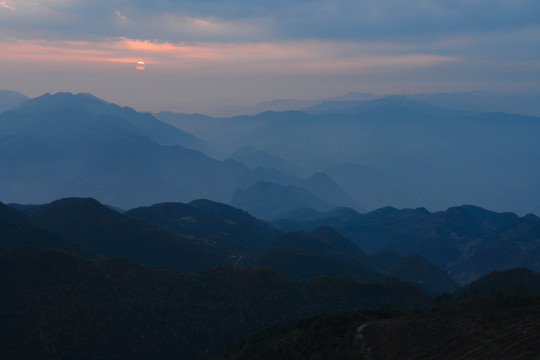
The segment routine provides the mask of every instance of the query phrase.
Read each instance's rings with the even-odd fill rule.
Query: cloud
[[[118,19],[122,21],[126,21],[129,19],[124,15],[122,15],[120,11],[116,10],[114,12]]]
[[[425,67],[453,61],[460,61],[458,57],[412,52],[406,54],[396,53],[396,49],[403,49],[403,44],[362,43],[349,41],[306,40],[296,41],[249,43],[189,42],[174,43],[122,38],[110,38],[105,41],[67,41],[17,40],[1,43],[3,51],[0,55],[0,60],[7,62],[35,62],[42,66],[62,66],[66,63],[83,64],[95,64],[118,63],[135,64],[139,61],[143,60],[158,71],[176,71],[190,69],[204,73],[225,71],[245,74],[250,72],[319,74],[324,73],[354,73],[366,71],[385,71],[415,67]]]
[[[16,8],[15,8],[12,0],[2,0],[4,1],[0,1],[0,6],[7,10],[16,11]]]
[[[173,42],[184,41],[259,41],[312,38],[365,40],[397,40],[406,38],[438,36],[452,37],[456,35],[499,30],[510,31],[527,28],[538,23],[540,15],[540,2],[533,0],[422,0],[410,2],[398,0],[306,0],[286,1],[206,0],[190,1],[158,0],[154,1],[102,0],[1,0],[5,9],[16,9],[16,15],[0,13],[1,27],[25,31],[31,30],[44,32],[71,33],[75,37],[103,36],[108,37],[123,36],[131,38],[154,39]]]
[[[191,78],[189,89],[183,96],[206,97],[209,93],[234,95],[229,89],[237,88],[238,97],[276,94],[284,97],[287,90],[294,96],[311,93],[355,91],[362,85],[366,91],[429,91],[485,89],[526,86],[535,89],[540,83],[540,1],[534,0],[277,0],[271,1],[251,0],[0,0],[0,59],[5,64],[0,75],[16,86],[27,83],[37,87],[27,75],[29,69],[44,76],[40,83],[63,81],[86,92],[84,87],[93,82],[100,91],[111,91],[110,74],[122,74],[124,80],[116,80],[114,86],[119,88],[128,83],[138,61],[145,61],[147,70],[136,75],[146,80],[140,86],[174,94]],[[109,74],[101,79],[95,74]]]

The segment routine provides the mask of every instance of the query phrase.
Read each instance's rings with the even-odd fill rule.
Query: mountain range
[[[121,214],[92,199],[70,198],[35,207],[2,206],[2,246],[14,248],[33,246],[59,249],[90,257],[111,256],[122,256],[138,262],[182,272],[199,271],[211,265],[273,268],[293,279],[307,279],[320,275],[340,274],[364,281],[397,277],[417,284],[433,294],[452,291],[457,288],[456,281],[463,285],[494,270],[525,267],[538,272],[538,264],[540,219],[530,216],[521,218],[511,213],[497,213],[471,206],[452,208],[444,212],[431,213],[424,209],[404,210],[385,208],[363,215],[350,209],[340,208],[308,220],[280,220],[275,222],[281,231],[239,209],[206,200],[199,200],[188,203],[165,203],[136,208]]]
[[[225,118],[169,113],[141,113],[86,94],[56,93],[30,99],[19,93],[2,91],[0,95],[0,316],[0,358],[219,358],[407,358],[528,359],[538,352],[540,218],[531,213],[539,210],[540,121],[530,98],[501,98],[492,94],[385,96],[357,93],[317,102],[279,102],[263,104],[269,111]],[[481,111],[510,109],[513,102],[523,107],[522,115]]]
[[[211,146],[194,136],[158,120],[150,114],[137,112],[129,108],[123,108],[87,94],[58,93],[27,100],[11,109],[0,114],[0,196],[5,202],[40,203],[71,196],[93,197],[112,205],[125,208],[167,201],[189,201],[200,198],[206,198],[222,202],[230,202],[236,189],[248,187],[261,180],[274,182],[283,186],[294,185],[305,186],[330,202],[346,202],[350,206],[353,200],[331,179],[319,176],[303,179],[285,175],[273,169],[258,168],[251,169],[234,160],[221,161],[208,156],[219,154]]]
[[[50,202],[62,197],[89,197],[118,208],[130,209],[168,202],[177,203],[203,199],[231,204],[265,220],[277,220],[273,223],[284,231],[313,230],[328,225],[370,254],[388,250],[406,259],[410,254],[417,254],[444,270],[462,285],[492,270],[526,266],[536,271],[538,219],[533,215],[522,217],[509,213],[495,213],[476,207],[456,206],[444,211],[430,212],[424,208],[409,210],[384,208],[360,215],[356,210],[368,208],[381,200],[387,205],[401,198],[419,196],[429,204],[430,193],[447,197],[454,196],[444,186],[461,187],[459,181],[475,182],[466,165],[498,169],[474,196],[482,193],[502,200],[506,195],[494,188],[504,183],[512,187],[512,199],[523,197],[532,203],[537,195],[536,176],[540,174],[537,135],[540,122],[535,117],[440,108],[421,97],[392,96],[375,97],[359,94],[313,104],[302,111],[266,112],[255,115],[220,119],[198,115],[158,114],[176,126],[162,122],[152,115],[117,106],[88,94],[59,93],[30,99],[14,92],[2,92],[0,97],[12,108],[0,114],[0,196],[4,201],[29,204]],[[212,255],[209,263],[228,264],[227,256],[253,256],[255,247],[264,248],[264,244],[250,244],[248,234],[213,219],[214,234],[193,226],[183,229],[182,240],[163,240],[169,244],[196,236],[211,244],[221,232],[230,236],[219,238],[229,253]],[[346,161],[358,149],[376,142],[386,144],[390,154],[402,145],[409,160],[400,156],[390,162],[365,165]],[[433,177],[434,173],[447,166],[450,154],[463,175],[455,184],[452,177]],[[221,153],[233,144],[241,150],[235,153],[238,160],[245,159],[249,167],[236,160],[217,160],[207,155]],[[302,178],[293,176],[286,171],[308,174],[314,163],[327,170]],[[166,228],[168,234],[189,222],[170,222],[153,225]],[[179,219],[194,217],[199,210],[187,206],[178,213]],[[177,128],[187,118],[188,128],[204,135],[205,141]],[[273,249],[272,260],[291,255],[288,249]],[[491,151],[491,155],[481,161],[474,150]],[[154,216],[142,208],[131,210],[141,216]],[[285,158],[276,153],[280,147],[287,152]],[[514,166],[516,171],[504,170],[498,167]],[[370,149],[369,156],[375,159],[377,151]],[[350,150],[342,158],[339,148]],[[429,152],[414,150],[430,146]],[[139,262],[147,251],[141,248]],[[79,249],[101,253],[100,249]],[[399,169],[399,177],[389,176]],[[301,151],[289,151],[292,145]],[[440,155],[447,159],[439,164]],[[267,147],[276,151],[258,150]]]
[[[531,212],[539,213],[540,195],[536,183],[540,180],[539,153],[540,119],[537,111],[526,111],[534,107],[533,98],[519,98],[529,105],[520,113],[516,97],[493,96],[473,93],[466,107],[466,94],[440,94],[436,96],[387,96],[366,100],[342,100],[324,101],[306,108],[286,111],[269,111],[253,115],[218,118],[189,114],[157,113],[156,117],[173,125],[191,132],[214,146],[224,154],[237,158],[241,155],[251,166],[274,167],[284,172],[299,173],[325,172],[354,200],[360,210],[372,210],[389,205],[399,208],[425,207],[432,210],[441,210],[452,206],[469,203],[500,211],[510,210],[523,214]],[[252,149],[250,157],[246,156],[246,147]],[[512,113],[500,112],[503,107]]]
[[[279,271],[292,280],[305,280],[324,275],[340,275],[364,281],[384,280],[395,277],[410,281],[432,294],[455,290],[458,286],[447,275],[433,265],[421,273],[403,272],[407,277],[391,273],[371,260],[359,247],[330,228],[322,227],[311,232],[293,232],[285,233],[251,216],[246,212],[228,205],[200,199],[189,203],[164,203],[132,209],[122,214],[103,205],[93,199],[67,198],[38,206],[0,205],[2,217],[0,221],[0,247],[17,248],[34,247],[56,249],[91,258],[117,256],[148,265],[185,273],[199,271],[211,266],[258,268],[263,267]],[[425,259],[418,257],[407,268],[413,269],[416,264],[424,264]],[[437,280],[425,282],[430,277]]]
[[[369,253],[391,251],[403,256],[417,253],[446,271],[459,283],[464,284],[492,271],[522,266],[528,267],[536,271],[540,270],[538,262],[540,233],[539,231],[540,221],[534,214],[520,217],[513,213],[498,213],[474,206],[466,205],[432,213],[423,208],[399,210],[391,207],[386,207],[365,214],[361,214],[351,209],[337,209],[324,213],[316,213],[309,216],[303,214],[298,218],[281,219],[274,222],[277,227],[285,231],[310,231],[321,226],[331,227]]]
[[[237,189],[245,190],[259,181],[302,188],[332,205],[351,207],[359,211],[368,211],[389,205],[399,208],[425,207],[432,210],[440,210],[467,202],[498,211],[511,210],[521,214],[539,213],[540,193],[536,185],[540,177],[538,137],[540,133],[540,122],[538,117],[457,108],[464,95],[366,97],[362,95],[323,101],[301,110],[263,113],[226,118],[168,113],[149,114],[116,105],[87,94],[60,93],[27,100],[22,94],[3,92],[0,97],[5,106],[0,113],[0,197],[4,202],[41,203],[68,196],[91,197],[114,206],[128,208],[168,201],[186,202],[201,198],[230,204]],[[471,102],[485,95],[471,94]],[[496,110],[495,101],[484,101]]]
[[[103,205],[93,199],[68,198],[41,205],[29,206],[0,204],[0,267],[2,271],[0,282],[5,290],[0,300],[3,338],[10,341],[1,352],[2,356],[32,356],[39,353],[47,357],[81,356],[90,358],[119,353],[130,354],[136,358],[147,357],[151,350],[165,358],[182,355],[193,359],[204,358],[205,348],[211,353],[220,351],[254,331],[275,323],[315,313],[348,309],[354,307],[393,307],[424,306],[430,303],[425,291],[413,283],[393,279],[370,263],[366,255],[352,243],[329,228],[321,228],[312,233],[284,234],[241,210],[206,200],[197,200],[188,204],[167,203],[133,209],[122,214]],[[282,251],[289,255],[284,274],[262,268],[281,269],[273,253]],[[331,267],[317,268],[319,260],[330,262]],[[134,342],[141,335],[145,340]],[[48,334],[46,338],[37,334]]]
[[[540,116],[539,94],[524,94],[506,93],[491,91],[470,91],[468,92],[448,92],[428,94],[419,94],[401,95],[409,99],[420,101],[436,106],[451,109],[485,112],[493,111],[535,116]],[[213,109],[206,114],[216,117],[231,117],[239,115],[253,115],[267,111],[302,110],[313,107],[324,107],[332,103],[342,108],[353,102],[379,99],[388,96],[362,92],[350,92],[343,95],[313,100],[281,99],[261,102],[251,106],[230,106]]]

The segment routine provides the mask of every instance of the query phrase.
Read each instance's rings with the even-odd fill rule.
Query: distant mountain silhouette
[[[460,111],[451,111],[422,101],[410,99],[408,96],[403,95],[399,96],[394,95],[381,98],[362,100],[334,101],[324,102],[312,107],[303,110],[312,114],[326,114],[324,113],[347,115],[362,114],[373,120],[379,119],[386,120],[393,117],[404,118],[411,118],[422,119],[431,116],[442,116],[470,114],[472,112]]]
[[[344,207],[348,207],[359,208],[359,206],[355,200],[341,187],[324,172],[316,172],[309,177],[300,181],[296,182],[296,185],[305,189],[311,192],[316,196]]]
[[[309,220],[314,219],[321,215],[325,214],[324,212],[320,212],[308,207],[301,207],[279,215],[284,219],[276,220],[276,222],[282,220],[286,222],[289,220],[293,222],[297,220]]]
[[[316,172],[305,178],[296,178],[289,176],[289,178],[284,178],[277,184],[286,186],[290,185],[305,189],[309,191],[314,195],[330,203],[338,204],[344,206],[359,208],[359,206],[353,198],[340,186],[324,172]],[[245,146],[233,154],[232,158],[247,165],[252,168],[262,167],[268,169],[275,169],[287,175],[300,175],[305,172],[301,169],[289,164],[278,156],[271,155],[264,151],[259,150],[251,146]]]
[[[55,95],[47,95],[27,101],[14,110],[0,114],[0,198],[7,202],[30,203],[41,203],[68,196],[90,196],[109,204],[125,208],[162,201],[207,198],[228,201],[237,188],[267,176],[264,170],[252,172],[241,164],[233,161],[222,162],[209,158],[200,152],[179,146],[163,146],[148,138],[152,137],[164,143],[194,138],[154,118],[149,114],[143,114],[105,102],[87,94],[60,93]]]
[[[352,91],[354,92],[349,92],[345,94],[331,97],[327,98],[319,99],[319,103],[331,101],[340,101],[344,102],[349,101],[363,101],[372,100],[382,97],[372,93],[366,92],[362,92]]]
[[[456,204],[471,203],[500,211],[507,209],[521,213],[539,213],[540,193],[536,185],[540,179],[540,166],[534,154],[539,154],[540,121],[538,117],[494,112],[501,110],[496,105],[496,98],[510,105],[511,100],[503,100],[501,96],[489,100],[486,106],[461,108],[452,102],[453,96],[441,96],[440,101],[432,101],[438,96],[393,96],[368,99],[339,99],[319,104],[310,110],[298,111],[266,112],[251,116],[240,116],[218,119],[207,118],[199,122],[177,114],[176,125],[193,124],[195,134],[209,142],[224,153],[232,153],[245,146],[252,146],[279,157],[288,163],[304,169],[307,173],[324,172],[350,195],[362,209],[370,210],[389,205],[401,208],[425,207],[434,210],[445,209]],[[471,103],[479,100],[481,95],[470,93]],[[533,107],[533,97],[521,99]]]
[[[188,132],[194,134],[200,133],[202,129],[211,130],[216,125],[218,125],[221,120],[206,115],[198,114],[192,114],[176,113],[168,111],[165,111],[154,114],[156,118],[168,124],[175,126],[176,128],[183,129]],[[197,134],[196,136],[207,141],[212,141],[212,136],[201,137]]]
[[[0,90],[0,113],[11,109],[17,106],[30,98],[25,95],[14,91],[4,90]]]
[[[238,150],[231,155],[231,158],[240,162],[251,168],[263,167],[269,169],[274,169],[291,176],[303,176],[305,172],[299,167],[293,165],[280,158],[279,156],[269,154],[268,152],[258,149],[252,146],[247,145]]]
[[[262,219],[273,219],[277,217],[281,214],[302,207],[308,207],[317,210],[329,210],[334,206],[317,197],[307,190],[298,187],[290,186],[283,186],[273,183],[260,181],[249,187],[244,190],[240,189],[235,192],[231,204],[236,207],[241,208],[246,210],[255,216]]]
[[[158,120],[148,113],[140,113],[128,107],[121,107],[113,103],[109,103],[90,94],[57,93],[53,95],[47,93],[39,97],[27,100],[14,109],[12,116],[28,115],[24,118],[25,128],[21,129],[21,124],[17,124],[19,128],[12,126],[8,134],[28,134],[29,127],[37,128],[41,131],[46,129],[51,133],[67,130],[61,128],[67,126],[73,130],[77,130],[74,126],[90,126],[90,122],[98,117],[106,118],[107,122],[99,123],[100,127],[113,126],[121,127],[137,136],[146,136],[162,145],[180,145],[205,152],[211,152],[211,148],[201,140],[190,134],[186,133],[179,129]],[[5,131],[5,120],[0,123],[0,129]],[[102,128],[101,132],[105,134],[112,129]],[[34,114],[39,114],[37,118],[29,119]]]
[[[253,115],[268,111],[281,111],[298,110],[316,104],[318,101],[310,100],[288,100],[284,99],[280,100],[276,100],[265,101],[249,106],[236,105],[220,106],[208,111],[208,114],[221,117],[226,116]]]
[[[497,111],[525,115],[536,116],[540,116],[540,95],[534,95],[515,94],[479,91],[465,92],[445,93],[408,95],[409,98],[429,103],[433,105],[451,109],[456,109],[472,111],[485,111],[489,112]]]
[[[321,195],[325,201],[342,205],[351,205],[351,199],[344,195],[344,190],[328,178],[323,181],[304,180],[285,175],[278,171],[261,167],[251,169],[234,160],[218,161],[188,146],[212,153],[203,142],[188,134],[158,120],[148,113],[139,113],[129,108],[123,108],[86,94],[57,93],[28,100],[12,110],[0,114],[0,197],[4,202],[25,203],[42,203],[65,197],[93,197],[104,203],[123,209],[169,201],[185,202],[200,198],[205,198],[228,203],[237,189],[248,187],[260,180],[275,182],[282,185],[308,186],[314,192]]]

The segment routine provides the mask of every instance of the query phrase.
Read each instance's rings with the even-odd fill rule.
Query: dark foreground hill
[[[195,238],[180,234],[172,233],[160,228],[115,212],[93,199],[73,198],[65,198],[42,206],[29,218],[43,228],[55,233],[72,242],[86,247],[103,256],[118,256],[149,265],[181,272],[191,272],[215,265],[227,265],[232,263],[228,253],[217,247]],[[70,249],[60,248],[68,251]]]
[[[361,281],[373,281],[395,277],[406,280],[421,286],[431,294],[454,291],[455,285],[443,272],[420,257],[411,258],[396,272],[392,272],[369,259],[359,247],[329,227],[322,227],[312,232],[297,232],[283,233],[243,211],[227,205],[205,200],[197,200],[188,204],[178,203],[165,203],[133,209],[122,214],[90,198],[64,198],[48,204],[28,206],[18,205],[14,208],[0,204],[0,247],[13,248],[35,247],[61,250],[91,258],[118,256],[147,265],[185,273],[199,271],[211,266],[239,266],[245,268],[269,268],[280,272],[290,280],[308,280],[317,276],[338,275]]]
[[[91,249],[79,243],[67,239],[51,231],[45,229],[39,226],[29,218],[18,211],[0,202],[0,247],[11,248],[19,248],[32,247],[61,249],[65,251],[87,257],[96,257],[99,255]]]
[[[408,282],[388,279],[389,274],[424,284],[434,292],[453,291],[455,284],[444,273],[421,257],[383,253],[367,255],[354,244],[332,229],[324,226],[312,232],[295,232],[280,234],[264,223],[230,206],[203,200],[185,204],[168,203],[137,210],[145,214],[145,220],[116,212],[91,199],[70,198],[35,207],[28,216],[0,203],[0,358],[167,358],[201,359],[219,352],[257,331],[278,323],[316,314],[352,309],[384,309],[362,330],[360,339],[371,338],[364,348],[380,349],[381,358],[395,358],[396,354],[419,354],[432,359],[436,347],[468,348],[469,343],[456,342],[456,329],[465,329],[468,335],[463,339],[473,338],[482,344],[494,340],[510,346],[503,337],[515,338],[514,332],[499,336],[498,327],[539,333],[523,315],[506,310],[531,304],[532,299],[527,293],[538,291],[538,275],[524,269],[493,273],[475,282],[453,297],[447,293],[436,298],[434,312],[421,312],[419,317],[387,317],[396,313],[389,308],[419,308],[431,305],[431,300],[421,288]],[[302,330],[292,330],[293,347],[305,354],[331,348],[326,358],[347,358],[344,354],[357,351],[358,343],[351,349],[349,340],[362,324],[355,320],[336,321],[328,314],[316,333],[307,332],[307,343],[294,343],[303,337]],[[479,298],[470,313],[454,299],[478,297],[493,294],[499,303],[494,307]],[[278,339],[274,345],[257,344],[258,348],[282,351],[269,357],[288,359],[286,350],[278,350],[290,340]],[[368,215],[371,220],[382,219],[400,213],[389,208]],[[333,215],[357,218],[357,213],[338,208]],[[188,275],[153,268],[148,265],[180,271],[193,271]],[[479,326],[508,314],[507,321]],[[485,329],[495,338],[473,337]],[[257,268],[239,268],[232,265],[270,267],[279,271]],[[529,347],[528,336],[518,342],[520,347]],[[86,259],[63,251],[75,252],[98,259]],[[520,221],[517,234],[529,233]],[[194,271],[222,263],[230,268],[210,267],[203,271]],[[406,343],[400,341],[388,343],[388,338],[406,339]],[[466,229],[484,229],[465,224],[461,228]],[[511,223],[501,230],[505,234],[513,227]],[[515,292],[509,297],[502,294],[509,290]],[[412,214],[416,216],[428,212],[419,210]],[[132,259],[105,258],[113,255]],[[538,221],[529,215],[525,221]],[[343,354],[333,353],[336,349],[343,349]],[[253,248],[237,248],[252,244]]]
[[[277,325],[251,336],[222,355],[219,359],[338,359],[359,359],[363,360],[378,359],[388,360],[401,359],[409,360],[424,359],[447,360],[461,359],[465,360],[494,359],[516,360],[521,359],[539,359],[540,349],[540,300],[539,275],[525,269],[513,269],[506,271],[497,271],[485,276],[470,284],[454,294],[445,294],[435,298],[431,308],[400,311],[386,309],[375,311],[353,311],[319,315]]]
[[[399,255],[391,253],[384,254],[389,259],[397,258],[394,263],[381,262],[381,255],[369,258],[359,247],[329,227],[322,227],[312,232],[295,232],[283,233],[243,211],[227,205],[205,200],[197,200],[188,204],[178,203],[165,203],[133,209],[122,214],[90,198],[64,198],[45,205],[25,206],[17,205],[17,209],[27,211],[26,215],[13,208],[0,204],[0,246],[11,248],[35,247],[57,249],[92,258],[119,256],[144,264],[180,272],[190,272],[199,271],[210,266],[238,266],[246,268],[270,268],[278,271],[291,280],[305,280],[324,275],[338,275],[361,281],[381,280],[393,277],[409,281],[422,287],[431,294],[455,291],[456,284],[441,270],[419,256],[411,256],[401,259]],[[345,212],[336,209],[335,214]]]
[[[481,278],[466,285],[457,294],[457,298],[474,298],[485,297],[495,295],[500,295],[505,293],[528,294],[535,294],[540,295],[540,273],[535,273],[529,269],[523,268],[516,268],[504,271],[494,271]]]
[[[249,334],[274,324],[318,313],[357,308],[418,307],[429,305],[429,299],[425,293],[406,282],[392,281],[361,283],[338,277],[322,277],[298,283],[288,281],[278,273],[267,270],[227,269],[215,267],[196,274],[184,275],[148,267],[118,258],[91,260],[54,250],[34,249],[0,249],[0,282],[1,286],[0,307],[0,358],[13,359],[65,359],[69,358],[86,359],[120,358],[141,359],[200,359],[224,350]]]
[[[453,292],[458,289],[458,285],[448,274],[425,259],[417,255],[412,254],[403,258],[395,253],[381,252],[379,253],[371,254],[369,258],[374,265],[388,274],[392,276],[410,281],[417,284],[433,294],[440,294],[446,292]]]
[[[249,253],[259,252],[265,247],[272,237],[279,235],[280,231],[253,217],[246,212],[227,205],[207,200],[196,200],[188,204],[178,203],[162,203],[147,207],[140,207],[129,211],[124,214],[131,218],[143,220],[152,224],[158,225],[166,229],[177,233],[202,239],[232,252]]]
[[[512,301],[493,298],[475,302],[462,303],[451,308],[440,310],[411,312],[381,311],[376,312],[356,311],[321,315],[284,324],[280,324],[252,336],[236,347],[217,359],[235,360],[276,359],[294,359],[393,360],[397,359],[408,360],[428,359],[437,360],[486,360],[490,359],[511,360],[528,360],[540,358],[540,296],[516,298]]]
[[[262,256],[254,258],[249,258],[239,264],[241,266],[270,268],[276,270],[293,280],[304,280],[323,275],[341,275],[361,281],[368,281],[386,279],[387,275],[375,267],[369,260],[366,254],[354,244],[330,228],[322,227],[310,233],[306,232],[294,232],[284,233],[274,237],[266,246],[266,253]]]

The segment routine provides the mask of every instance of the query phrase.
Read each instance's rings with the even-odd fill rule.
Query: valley
[[[525,201],[506,202],[505,191],[517,188],[499,175],[485,194],[500,192],[499,203],[483,201],[476,186],[485,182],[461,165],[489,166],[489,178],[500,172],[521,179],[519,192],[534,202],[539,192],[531,186],[539,174],[536,161],[538,122],[536,117],[442,108],[405,97],[322,102],[305,109],[226,118],[168,113],[140,113],[85,94],[58,93],[30,99],[11,93],[3,93],[5,111],[0,114],[0,257],[3,358],[101,358],[105,357],[210,359],[307,358],[311,357],[383,359],[404,358],[486,358],[524,359],[534,353],[540,270],[540,220]],[[519,212],[501,212],[475,205],[444,206],[461,198]],[[454,165],[467,177],[468,188],[441,173],[455,174]],[[491,150],[499,143],[495,161],[473,150],[477,146]],[[403,206],[423,203],[439,210]],[[461,193],[454,193],[444,186],[459,186]],[[476,135],[487,131],[490,135],[480,140]],[[413,140],[397,139],[415,133]]]

